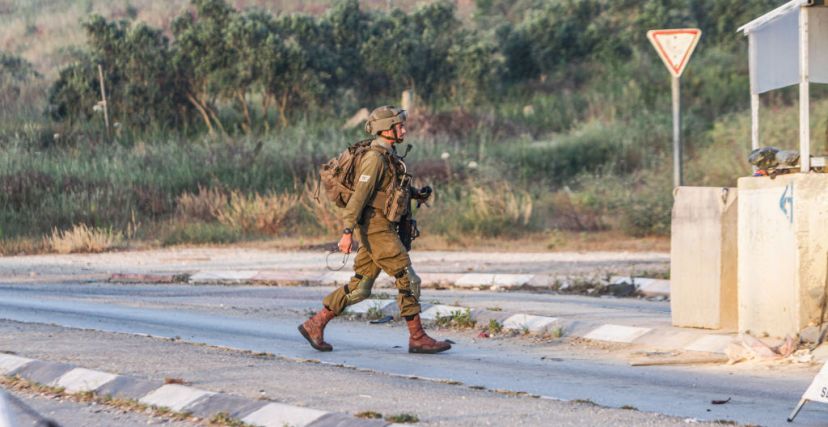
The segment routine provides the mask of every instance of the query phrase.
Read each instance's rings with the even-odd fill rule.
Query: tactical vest
[[[368,200],[368,205],[378,210],[391,222],[399,222],[402,217],[408,213],[410,208],[411,186],[412,175],[408,174],[406,166],[402,159],[384,149],[370,145],[373,140],[363,140],[350,146],[336,157],[323,164],[320,169],[320,186],[324,188],[327,198],[341,208],[345,207],[353,194],[354,188],[356,171],[361,160],[368,151],[375,151],[382,155],[387,169],[392,175],[390,182],[383,188],[376,190],[375,195]]]

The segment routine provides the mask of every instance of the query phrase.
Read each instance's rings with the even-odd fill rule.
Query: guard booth
[[[828,10],[823,1],[793,0],[739,28],[749,39],[749,54],[752,121],[751,144],[753,148],[761,147],[760,94],[794,85],[799,85],[799,141],[800,163],[796,172],[775,177],[746,177],[738,179],[738,330],[756,335],[794,336],[806,327],[819,324],[828,286],[828,176],[824,173],[825,163],[824,152],[814,157],[810,124],[810,83],[828,83]],[[824,150],[826,140],[817,146]]]

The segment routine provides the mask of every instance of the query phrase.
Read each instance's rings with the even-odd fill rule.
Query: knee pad
[[[421,293],[421,279],[415,272],[412,267],[409,266],[398,272],[395,276],[397,280],[397,287],[400,293],[407,296],[412,296],[416,299],[419,300]]]
[[[353,289],[346,289],[346,297],[349,305],[355,304],[368,298],[371,294],[373,285],[377,277],[369,277],[358,275],[354,276],[360,280]]]

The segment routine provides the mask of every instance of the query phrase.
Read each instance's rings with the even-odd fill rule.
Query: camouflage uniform
[[[412,269],[409,255],[400,240],[394,223],[390,222],[380,210],[371,206],[371,202],[380,189],[388,188],[396,176],[394,168],[401,169],[400,160],[391,144],[376,138],[371,144],[372,150],[367,151],[357,169],[355,190],[344,211],[343,218],[346,228],[356,228],[357,239],[361,244],[354,262],[354,275],[348,284],[335,290],[323,300],[323,304],[338,316],[347,306],[363,301],[370,296],[373,284],[381,271],[396,279],[395,284],[399,292],[397,300],[402,316],[417,315],[420,311],[419,298],[420,279]],[[388,160],[396,164],[388,165]]]
[[[374,110],[366,123],[366,131],[373,135],[389,135],[376,138],[357,164],[353,178],[353,190],[344,209],[343,217],[345,228],[341,242],[347,242],[346,237],[356,227],[358,232],[357,237],[361,244],[354,263],[355,274],[348,284],[335,290],[324,298],[322,309],[297,328],[312,347],[320,351],[330,351],[334,348],[324,340],[324,330],[328,322],[341,313],[348,306],[364,300],[370,296],[373,285],[381,270],[395,278],[395,284],[399,292],[397,299],[401,315],[406,321],[409,332],[409,353],[438,353],[451,349],[451,344],[445,341],[437,341],[425,334],[419,314],[420,279],[411,267],[411,261],[397,231],[397,223],[410,209],[410,199],[416,194],[417,200],[425,201],[431,191],[412,191],[403,161],[396,153],[392,142],[399,143],[404,136],[405,111],[392,106],[385,106]]]

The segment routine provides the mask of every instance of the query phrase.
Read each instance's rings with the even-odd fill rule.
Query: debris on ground
[[[370,324],[383,324],[391,322],[394,319],[393,316],[387,315],[381,318],[369,321]]]
[[[642,355],[629,361],[630,366],[653,366],[676,365],[715,364],[713,363],[726,363],[730,360],[727,356],[711,353],[701,353],[663,352],[650,352]]]
[[[734,342],[729,345],[725,352],[729,359],[728,363],[733,364],[748,360],[779,360],[787,358],[792,361],[800,363],[808,363],[813,357],[808,357],[808,351],[797,351],[797,342],[791,337],[787,335],[782,343],[776,346],[769,346],[757,338],[747,333],[743,333]]]
[[[721,405],[726,404],[730,402],[732,398],[730,397],[726,398],[728,399],[722,400],[711,400],[711,404],[716,405]]]

